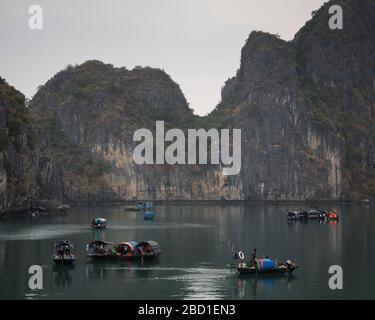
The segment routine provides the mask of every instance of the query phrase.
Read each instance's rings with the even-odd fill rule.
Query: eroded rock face
[[[80,66],[70,67],[56,75],[42,87],[32,100],[31,107],[41,142],[39,168],[39,179],[48,197],[77,201],[88,200],[119,200],[140,198],[151,199],[221,199],[221,192],[217,182],[223,177],[214,168],[183,166],[137,165],[133,162],[133,134],[135,130],[142,128],[154,130],[156,120],[164,120],[167,127],[188,128],[195,118],[178,86],[164,71],[150,68],[137,68],[130,71],[124,68],[115,68],[97,61],[89,61]]]
[[[293,42],[302,92],[308,108],[310,122],[317,123],[320,127],[329,128],[340,136],[342,150],[342,191],[345,198],[375,197],[375,185],[374,147],[375,143],[374,98],[375,87],[374,83],[375,75],[375,37],[373,32],[375,24],[375,2],[370,0],[359,1],[341,0],[325,4],[304,27],[297,34]],[[344,21],[344,30],[327,30],[328,8],[333,4],[339,5],[343,7]]]
[[[243,129],[241,178],[243,186],[243,194],[246,199],[278,200],[339,199],[341,195],[341,173],[342,154],[338,137],[335,133],[328,130],[321,130],[308,121],[306,114],[307,108],[300,94],[300,87],[296,63],[292,44],[279,39],[275,36],[260,32],[253,32],[249,37],[241,55],[241,66],[236,76],[229,81],[230,89],[223,88],[222,101],[215,112],[229,114],[232,125]]]
[[[37,188],[35,184],[35,173],[33,165],[33,142],[29,116],[28,111],[25,105],[25,99],[23,95],[12,87],[7,84],[4,80],[0,78],[0,212],[12,210],[21,210],[28,209],[33,202]]]

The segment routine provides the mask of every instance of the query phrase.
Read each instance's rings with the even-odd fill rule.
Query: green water
[[[284,213],[294,205],[204,205],[194,204],[190,205],[165,205],[156,207],[154,221],[144,221],[140,212],[126,212],[123,206],[93,207],[74,208],[65,216],[21,217],[8,217],[0,221],[0,299],[375,299],[375,293],[375,208],[369,206],[335,205],[341,217],[339,223],[321,223],[317,221],[289,224]],[[92,239],[102,239],[113,242],[151,239],[159,242],[163,253],[158,260],[143,263],[131,262],[96,262],[85,257],[85,244]],[[241,277],[225,266],[232,261],[228,242],[235,244],[236,248],[244,251],[247,257],[255,246],[259,253],[282,260],[291,259],[300,266],[293,277]],[[74,252],[78,258],[73,268],[55,267],[51,260],[52,247],[60,239],[69,239],[74,245]],[[329,275],[328,270],[331,265],[340,265],[344,269],[343,290],[331,290],[328,286]],[[43,290],[31,290],[28,286],[28,268],[32,265],[40,265],[43,269]],[[91,217],[102,216],[110,220],[107,230],[93,231],[88,227]],[[298,209],[304,207],[299,204],[293,206]]]

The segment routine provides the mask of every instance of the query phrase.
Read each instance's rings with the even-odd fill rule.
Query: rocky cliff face
[[[375,196],[374,69],[375,38],[373,33],[375,20],[375,1],[338,0],[324,5],[296,35],[294,41],[286,42],[273,35],[261,32],[252,32],[241,52],[241,65],[236,75],[224,84],[220,103],[209,116],[202,118],[193,115],[178,85],[163,71],[151,68],[117,68],[95,60],[61,71],[40,88],[29,105],[37,144],[33,152],[29,151],[28,126],[20,131],[2,153],[0,169],[3,208],[17,202],[13,197],[28,196],[30,189],[39,191],[38,197],[63,201],[116,200],[120,199],[253,200],[300,200],[319,199],[330,200],[366,198]],[[136,165],[132,160],[134,130],[141,128],[154,130],[155,120],[165,120],[167,128],[242,128],[242,169],[239,175],[224,177],[219,166],[202,166]],[[330,30],[328,9],[331,4],[340,4],[344,11],[344,30]],[[9,192],[9,176],[30,177],[30,183],[25,183],[27,192]],[[17,151],[27,157],[19,163],[12,161],[14,173],[4,165],[4,154],[15,160]],[[1,107],[10,109],[8,99],[1,96]],[[2,128],[9,127],[2,111],[0,122]],[[19,109],[25,109],[20,98]],[[35,170],[30,171],[30,160]]]
[[[33,150],[35,142],[31,128],[28,110],[25,105],[25,97],[19,92],[7,84],[4,80],[0,78],[0,212],[12,210],[20,210],[27,209],[31,204],[37,189],[34,178],[35,174],[33,163]]]
[[[309,199],[338,199],[341,195],[341,179],[342,151],[340,147],[339,138],[333,131],[320,129],[308,120],[306,115],[307,109],[304,99],[300,96],[297,66],[292,44],[279,39],[275,36],[260,32],[254,32],[249,37],[241,55],[241,66],[236,76],[228,81],[222,92],[222,102],[214,112],[227,115],[228,119],[232,126],[243,128],[242,153],[243,151],[241,178],[243,186],[242,195],[248,199],[281,200],[292,199],[296,200]]]
[[[375,123],[374,118],[375,102],[375,37],[373,32],[375,24],[375,2],[371,0],[357,1],[344,0],[326,3],[297,34],[293,42],[297,65],[301,93],[307,107],[308,115],[307,119],[316,126],[333,132],[340,137],[342,165],[342,191],[345,198],[369,197],[375,195],[375,168],[374,164],[375,148]],[[333,4],[340,5],[343,9],[344,30],[327,30],[328,8]]]
[[[220,199],[220,193],[211,178],[205,179],[209,174],[215,179],[219,179],[213,169],[183,166],[137,165],[133,162],[133,134],[135,130],[142,128],[154,129],[156,120],[164,120],[166,127],[188,128],[194,117],[178,85],[163,71],[150,68],[137,68],[130,70],[123,68],[115,68],[97,61],[90,61],[75,67],[69,67],[55,76],[40,89],[31,102],[31,107],[41,143],[38,166],[38,178],[45,194],[50,198],[58,198],[66,201],[119,200],[139,198],[146,199]]]
[[[355,199],[375,196],[374,143],[374,88],[375,38],[373,32],[375,17],[375,2],[370,0],[360,1],[345,0],[326,3],[298,33],[293,41],[285,42],[272,35],[259,32],[251,33],[242,51],[240,68],[234,78],[228,80],[222,91],[222,101],[210,117],[217,119],[223,114],[232,126],[244,128],[242,169],[241,175],[244,197],[252,199]],[[328,26],[329,17],[328,10],[332,4],[341,5],[344,13],[344,30],[331,30]]]

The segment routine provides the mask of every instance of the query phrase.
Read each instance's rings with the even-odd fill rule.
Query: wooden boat
[[[288,220],[292,221],[296,221],[307,220],[309,219],[308,213],[305,211],[289,211],[287,214],[287,216]]]
[[[57,254],[56,253],[53,257],[53,261],[57,264],[67,265],[71,265],[76,259],[76,258],[73,254],[69,255],[66,255],[60,256]]]
[[[154,212],[150,211],[146,211],[145,213],[144,211],[143,218],[146,220],[152,220],[154,216]]]
[[[104,218],[96,218],[92,220],[90,226],[92,227],[90,228],[99,229],[105,229],[107,225],[107,220]]]
[[[150,209],[154,207],[153,202],[138,202],[138,204],[137,205],[139,209]]]
[[[133,241],[120,243],[121,244],[116,245],[116,257],[119,259],[153,259],[158,257],[161,253],[160,245],[157,242],[149,240],[150,241],[142,241],[138,243]],[[129,247],[125,250],[124,246]]]
[[[86,256],[91,258],[100,259],[107,259],[113,257],[115,254],[115,250],[114,243],[98,240],[93,240],[95,241],[90,241],[86,246]]]
[[[137,248],[136,250],[138,243],[135,241],[127,241],[129,242],[125,242],[117,243],[115,246],[115,255],[114,257],[118,259],[132,259],[136,257],[137,255]]]
[[[157,242],[149,240],[150,241],[143,241],[137,244],[136,250],[139,255],[138,258],[145,259],[153,259],[159,257],[161,253],[161,249],[159,244]]]
[[[76,259],[76,257],[70,252],[73,247],[69,242],[68,240],[60,240],[59,244],[55,244],[55,251],[53,255],[53,261],[57,264],[64,264],[68,265],[73,263]]]
[[[240,275],[283,275],[292,274],[298,267],[297,265],[292,262],[288,260],[287,262],[278,264],[273,268],[259,268],[259,267],[258,263],[256,266],[251,266],[248,264],[240,262],[237,267],[237,270]]]

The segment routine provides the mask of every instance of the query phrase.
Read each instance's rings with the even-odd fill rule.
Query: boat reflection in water
[[[289,291],[292,289],[292,283],[298,278],[294,275],[291,274],[283,277],[273,275],[249,277],[239,276],[237,283],[237,292],[234,294],[236,298],[242,299],[246,297],[248,300],[249,296],[255,299],[259,296],[264,296],[265,292],[271,292],[276,290]]]
[[[109,260],[90,260],[86,265],[86,280],[103,280],[115,277],[116,278],[120,275],[124,275],[125,277],[130,279],[139,278],[143,279],[144,278],[152,275],[153,271],[152,268],[159,264],[159,260],[149,260],[145,261],[131,260],[123,260],[120,262]]]
[[[72,264],[70,265],[54,265],[52,269],[53,273],[53,277],[55,286],[60,287],[66,288],[70,286],[72,284],[73,274],[76,265]]]

